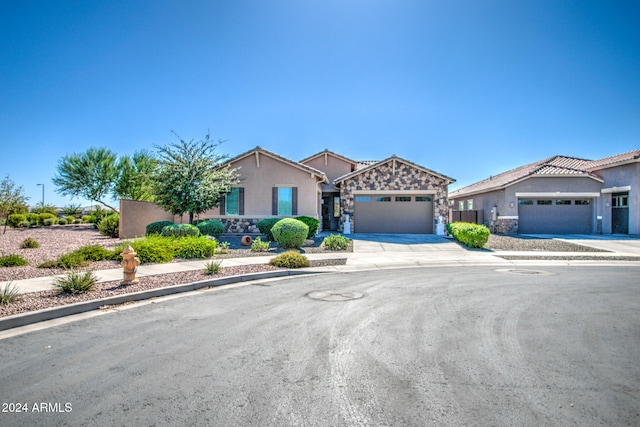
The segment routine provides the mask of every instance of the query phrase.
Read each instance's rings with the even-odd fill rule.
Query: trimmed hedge
[[[169,221],[157,221],[159,222],[154,222],[146,225],[146,234],[147,236],[153,234],[161,234],[162,231],[165,226],[169,226],[174,224],[173,222]]]
[[[447,232],[451,235],[458,241],[471,248],[482,248],[488,242],[490,231],[486,226],[471,223],[461,222],[447,223]]]
[[[166,226],[162,229],[161,235],[167,237],[176,237],[195,236],[199,236],[200,232],[198,228],[191,224],[174,224]]]
[[[279,221],[272,227],[271,232],[276,242],[284,248],[301,248],[305,241],[308,234],[309,228],[304,222],[293,218],[286,218]]]
[[[13,227],[15,228],[19,227],[21,222],[27,221],[27,217],[26,214],[12,214],[8,216],[7,223],[6,223],[9,227]]]
[[[309,230],[307,235],[307,239],[312,239],[316,234],[318,230],[319,225],[319,221],[318,219],[307,216],[299,216],[294,218],[304,223],[308,226]]]
[[[268,218],[262,220],[258,222],[257,226],[260,232],[265,235],[268,241],[273,241],[275,240],[271,230],[276,223],[283,218]]]
[[[220,221],[212,220],[203,220],[205,221],[198,222],[196,226],[199,230],[201,234],[215,237],[217,239],[224,231],[224,225]]]
[[[287,251],[270,260],[269,263],[270,265],[282,268],[300,268],[309,267],[310,263],[308,259],[303,255],[297,252],[293,251]]]

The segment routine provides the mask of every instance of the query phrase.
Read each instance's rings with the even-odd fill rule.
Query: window
[[[473,209],[473,199],[469,199],[467,202],[467,209],[468,211],[472,211]]]
[[[409,196],[396,196],[395,199],[396,202],[411,202],[411,197]]]
[[[430,196],[416,196],[415,201],[418,202],[431,202],[432,200]],[[451,204],[453,204],[452,202]]]
[[[556,205],[571,205],[571,200],[567,199],[564,199],[560,200],[556,200]]]
[[[391,197],[389,196],[377,196],[375,200],[377,201],[375,202],[391,202]]]
[[[533,200],[527,199],[519,199],[518,202],[519,205],[533,205]]]
[[[552,200],[537,200],[536,203],[538,205],[552,205]]]
[[[333,207],[333,216],[336,217],[340,217],[340,197],[338,196],[334,196],[333,201],[334,206]]]
[[[225,215],[239,215],[239,188],[232,188],[230,192],[226,194],[225,199]]]
[[[461,201],[459,203],[459,210],[462,211],[464,210],[464,203],[465,202]]]
[[[355,201],[358,202],[371,202],[371,197],[369,196],[356,196]]]
[[[590,200],[586,199],[584,200],[575,200],[574,204],[577,205],[588,205],[590,204]]]
[[[628,207],[628,193],[613,193],[612,196],[612,207],[617,208],[624,208]]]
[[[279,187],[277,193],[278,197],[277,202],[278,210],[277,215],[292,215],[293,197],[293,192],[291,187]]]

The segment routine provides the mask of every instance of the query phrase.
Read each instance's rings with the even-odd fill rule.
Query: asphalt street
[[[210,425],[215,426],[363,426],[492,425],[497,426],[640,425],[640,267],[533,266],[506,268],[491,266],[395,269],[301,276],[191,294],[125,307],[111,313],[0,340],[1,426],[71,425],[114,426]]]

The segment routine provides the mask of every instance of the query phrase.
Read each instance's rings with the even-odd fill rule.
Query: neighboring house
[[[482,222],[497,233],[523,233],[580,234],[609,233],[640,234],[640,149],[598,160],[590,160],[561,156],[556,156],[516,168],[449,193],[450,208],[454,211],[481,211]]]
[[[257,223],[264,218],[306,216],[321,220],[320,229],[327,231],[345,231],[344,223],[348,220],[347,230],[355,232],[404,233],[434,233],[434,223],[439,217],[448,218],[447,188],[453,179],[395,156],[379,162],[358,162],[326,150],[297,162],[278,155],[259,146],[224,162],[237,172],[240,181],[222,199],[219,207],[200,214],[199,219],[215,219],[222,222],[229,233],[258,233]],[[185,222],[184,218],[173,217],[151,203],[122,200],[120,238],[144,235],[146,223],[162,220]]]

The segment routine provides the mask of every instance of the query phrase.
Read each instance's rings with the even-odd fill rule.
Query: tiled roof
[[[252,149],[226,161],[225,164],[231,164],[256,152],[261,153],[273,158],[281,161],[299,169],[301,169],[313,174],[317,175],[321,182],[329,183],[328,179],[325,173],[317,169],[312,167],[289,159],[274,153],[263,148],[259,146]]]
[[[359,166],[356,170],[352,172],[337,178],[334,180],[334,184],[338,183],[369,170],[393,160],[405,164],[439,177],[446,180],[450,183],[455,182],[455,179],[451,178],[447,176],[409,161],[394,155],[382,161],[375,161],[359,162]],[[359,167],[361,163],[363,167]]]
[[[448,197],[452,198],[498,190],[523,179],[534,176],[584,176],[596,179],[601,180],[598,176],[586,170],[585,167],[590,161],[584,159],[562,156],[556,156],[519,167],[459,189],[450,193]]]
[[[640,150],[633,150],[631,151],[612,156],[601,159],[588,162],[584,168],[591,171],[613,166],[622,163],[633,161],[639,161],[640,157]]]

